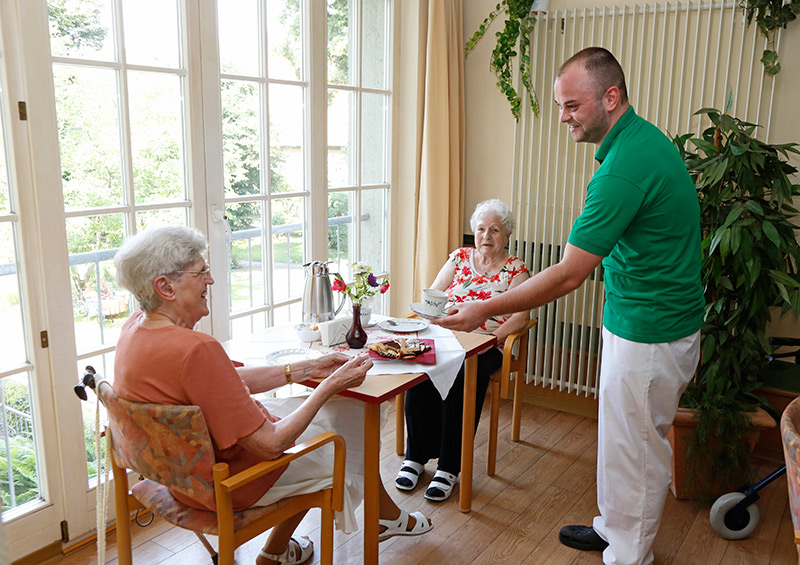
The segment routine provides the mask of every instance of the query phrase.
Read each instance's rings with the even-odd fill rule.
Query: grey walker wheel
[[[755,503],[737,512],[732,511],[736,504],[746,496],[740,492],[732,492],[721,496],[716,500],[711,509],[709,518],[713,529],[721,536],[726,539],[735,540],[746,538],[753,532],[757,525],[760,517],[758,508]]]

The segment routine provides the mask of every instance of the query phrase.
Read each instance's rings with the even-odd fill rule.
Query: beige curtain
[[[420,141],[420,172],[418,194],[416,201],[416,228],[413,282],[415,300],[420,298],[421,290],[430,285],[450,252],[461,244],[464,215],[464,64],[464,44],[462,30],[462,0],[428,0],[425,60],[420,87],[423,91],[423,103],[420,108],[422,127]]]

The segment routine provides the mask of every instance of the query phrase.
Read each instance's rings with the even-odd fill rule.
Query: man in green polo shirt
[[[672,453],[666,435],[674,417],[680,396],[690,380],[699,360],[699,341],[704,305],[700,274],[700,216],[696,190],[678,153],[668,138],[650,123],[636,115],[628,101],[624,73],[613,55],[602,47],[581,50],[561,66],[554,85],[555,99],[560,109],[560,121],[566,124],[574,141],[597,144],[595,159],[601,164],[589,183],[583,212],[575,222],[560,262],[542,271],[513,290],[487,301],[477,301],[453,307],[440,324],[451,329],[472,330],[490,316],[539,307],[577,289],[602,260],[606,300],[603,319],[603,351],[599,386],[597,496],[600,513],[591,526],[565,526],[558,535],[563,544],[582,550],[602,550],[605,564],[647,564],[653,561],[652,545],[658,529],[670,481]]]

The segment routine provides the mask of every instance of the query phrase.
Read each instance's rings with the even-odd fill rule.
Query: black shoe
[[[562,527],[559,533],[559,539],[562,544],[575,549],[587,551],[603,551],[608,547],[609,543],[599,536],[592,527],[575,525],[571,525]]]

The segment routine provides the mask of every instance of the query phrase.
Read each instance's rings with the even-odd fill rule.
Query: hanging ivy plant
[[[530,68],[530,34],[537,19],[529,13],[534,0],[501,0],[483,22],[467,42],[465,48],[466,57],[483,37],[491,23],[503,14],[506,16],[504,29],[496,33],[497,43],[490,56],[490,70],[497,76],[497,86],[509,101],[514,119],[519,120],[522,103],[522,98],[516,90],[512,73],[514,57],[519,56],[518,65],[521,82],[527,91],[533,113],[538,117],[539,109],[537,96],[531,81]]]
[[[788,23],[796,19],[800,11],[800,0],[791,0],[787,2],[783,0],[746,0],[745,10],[748,26],[755,19],[760,32],[767,40],[767,47],[764,51],[761,60],[764,65],[764,69],[767,74],[776,75],[782,67],[778,61],[778,54],[775,50],[775,30],[786,27]]]

